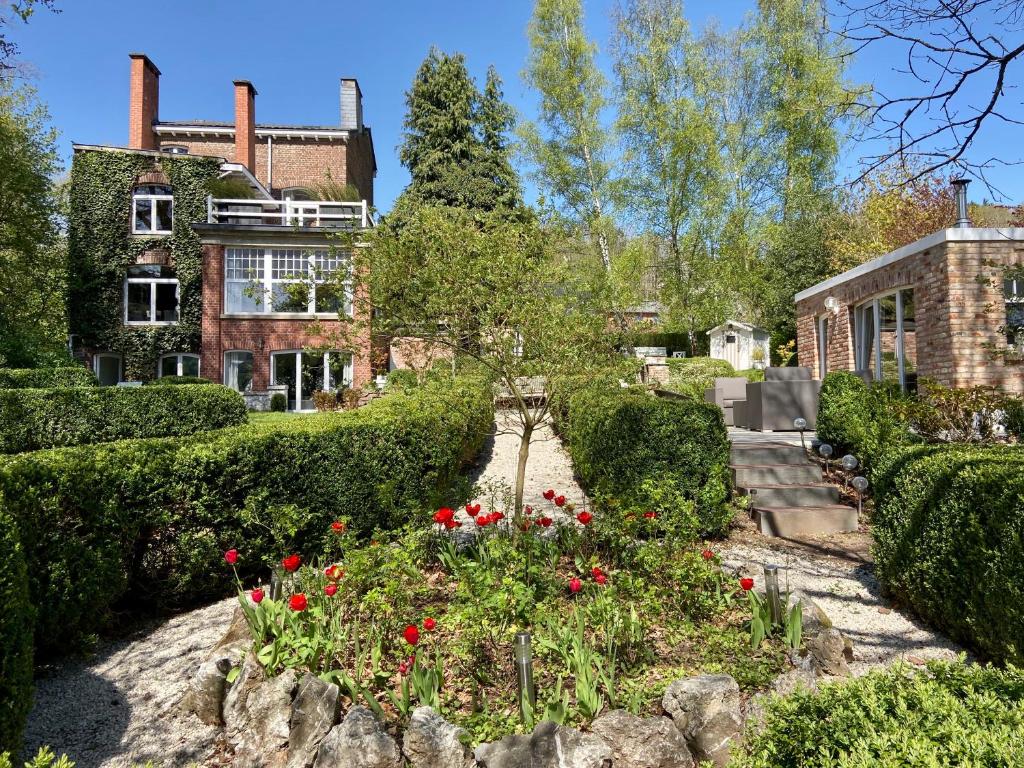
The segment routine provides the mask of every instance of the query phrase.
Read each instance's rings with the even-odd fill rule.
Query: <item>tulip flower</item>
[[[532,506],[528,505],[526,505],[524,509],[524,511],[525,515],[529,516],[533,514],[533,510]]]
[[[433,631],[436,627],[437,621],[431,617],[424,618],[423,626],[426,631]]]
[[[295,572],[301,566],[301,560],[300,556],[296,554],[292,554],[282,559],[281,563],[284,570],[290,573]]]
[[[546,500],[550,501],[554,499],[556,494],[553,489],[549,489],[544,491],[542,495]]]
[[[446,507],[442,507],[434,514],[433,519],[435,523],[444,524],[454,519],[454,511],[451,509]]]
[[[419,629],[414,625],[408,625],[405,629],[403,635],[406,642],[412,646],[417,646],[419,639]]]
[[[331,530],[338,534],[343,533],[346,529],[346,524],[342,521],[336,521],[331,523]]]
[[[332,564],[326,568],[324,572],[327,579],[331,581],[337,581],[344,575],[344,571],[336,564]]]
[[[553,522],[552,518],[545,516],[538,519],[537,522],[539,525],[545,528],[550,527]]]
[[[586,511],[582,511],[576,516],[578,521],[585,526],[590,524],[592,522],[593,518],[592,514]]]
[[[582,583],[579,578],[573,577],[569,582],[569,589],[571,593],[575,594],[579,592],[582,587]]]
[[[250,593],[250,598],[255,605],[261,603],[265,596],[265,594],[263,590],[259,588],[254,588]]]
[[[566,497],[562,495],[558,495],[554,500],[554,502],[557,507],[561,507],[565,505],[566,501]]]
[[[704,549],[701,554],[704,560],[711,560],[714,556],[714,552],[709,549]]]
[[[599,585],[604,586],[607,582],[607,577],[604,573],[600,573],[595,576],[595,582]]]
[[[325,586],[324,591],[325,595],[329,597],[333,597],[337,593],[338,589],[338,585],[334,583],[330,583]]]
[[[591,572],[593,577],[596,578],[602,575],[603,573],[602,569],[598,566],[593,567]]]
[[[645,519],[656,519],[658,514],[654,511],[647,511],[642,514]]]
[[[224,553],[224,560],[230,565],[236,565],[238,558],[238,553],[236,549],[230,549]]]
[[[306,610],[308,603],[305,594],[301,593],[297,593],[292,595],[289,601],[289,606],[292,611],[301,612]]]
[[[745,591],[749,591],[753,589],[754,583],[754,579],[748,577],[746,578],[740,578],[740,584],[741,588]]]

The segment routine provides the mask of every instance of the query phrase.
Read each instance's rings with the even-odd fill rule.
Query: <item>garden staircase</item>
[[[750,513],[762,534],[775,537],[790,538],[811,534],[833,533],[856,530],[858,522],[857,509],[839,503],[839,490],[835,485],[825,482],[821,466],[809,458],[801,446],[778,442],[734,443],[731,448],[731,469],[735,487],[751,498]]]

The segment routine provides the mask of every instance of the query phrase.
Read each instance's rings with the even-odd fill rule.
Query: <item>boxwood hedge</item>
[[[1024,666],[1024,582],[1021,578],[1021,565],[1024,561],[1024,447],[952,445],[919,445],[887,452],[875,470],[876,508],[873,519],[874,551],[877,576],[895,597],[913,608],[924,619],[989,658]]]
[[[245,423],[247,416],[245,402],[239,393],[220,385],[185,385],[173,387],[94,387],[0,390],[0,453],[11,453],[132,438],[178,436]]]
[[[239,565],[242,577],[265,576],[267,564],[278,561],[285,549],[311,555],[322,552],[331,521],[343,516],[358,533],[398,528],[424,507],[438,503],[464,461],[477,452],[494,421],[490,384],[476,380],[426,386],[412,392],[391,394],[355,411],[326,413],[225,429],[190,437],[135,440],[34,452],[0,459],[0,486],[8,513],[16,520],[27,558],[31,598],[37,607],[36,636],[39,652],[68,651],[105,626],[115,605],[131,611],[143,606],[175,607],[226,592],[231,572],[223,566],[222,551],[234,547],[242,553]]]
[[[0,389],[46,388],[98,386],[98,382],[93,372],[82,366],[63,367],[23,369],[6,369],[0,368]]]
[[[0,752],[7,751],[18,752],[21,736],[31,703],[33,668],[32,630],[34,615],[30,601],[26,565],[18,533],[13,520],[3,509],[0,498],[0,609]]]
[[[674,492],[693,500],[701,534],[721,535],[727,527],[732,515],[728,502],[731,490],[729,467],[730,448],[721,410],[711,404],[681,398],[665,399],[636,388],[593,386],[581,389],[570,397],[568,412],[568,445],[577,472],[590,492],[619,499],[626,504],[645,504],[654,489]]]
[[[903,768],[911,766],[980,766],[1006,768],[1024,765],[1024,672],[1013,667],[1004,670],[955,662],[930,662],[926,671],[913,672],[901,665],[849,681],[825,685],[817,692],[799,691],[789,696],[774,698],[767,708],[763,729],[753,735],[729,765],[735,768]]]

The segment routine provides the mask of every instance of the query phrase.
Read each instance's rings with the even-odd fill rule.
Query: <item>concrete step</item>
[[[824,483],[801,483],[799,484],[777,484],[741,487],[740,491],[752,497],[752,505],[761,508],[823,507],[837,504],[840,497],[837,486]]]
[[[809,462],[804,464],[732,464],[733,482],[736,487],[750,487],[770,485],[813,484],[822,482],[822,469],[817,465]]]
[[[790,445],[783,443],[762,443],[760,444],[732,444],[731,449],[731,460],[733,464],[754,465],[787,464],[804,464],[810,461],[804,449],[798,445]]]
[[[752,516],[762,535],[787,538],[816,534],[846,532],[856,530],[858,525],[857,510],[852,507],[837,505],[818,507],[782,508],[761,508],[755,507],[752,511]]]

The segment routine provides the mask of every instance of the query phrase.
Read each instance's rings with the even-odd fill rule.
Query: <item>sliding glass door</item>
[[[916,389],[916,332],[914,295],[912,289],[904,289],[877,297],[856,307],[854,316],[855,334],[855,361],[857,370],[870,372],[873,381],[889,381],[898,382],[902,389]]]

